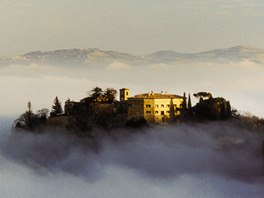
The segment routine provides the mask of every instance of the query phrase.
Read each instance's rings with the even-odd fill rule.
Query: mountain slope
[[[85,49],[73,49],[59,50],[44,52],[39,51],[31,52],[19,56],[0,59],[0,65],[5,66],[15,64],[24,64],[22,65],[39,64],[53,65],[60,66],[99,66],[108,65],[115,62],[123,63],[133,65],[141,65],[159,63],[166,63],[170,64],[180,62],[236,62],[246,60],[251,61],[257,63],[264,63],[264,50],[248,46],[238,46],[225,49],[217,49],[209,51],[196,53],[179,53],[172,51],[159,51],[148,55],[142,56],[137,56],[125,53],[121,53],[112,51],[105,51],[93,48]]]
[[[264,61],[264,50],[262,49],[257,48],[249,46],[235,46],[237,47],[233,47],[225,49],[218,49],[210,51],[197,53],[197,54],[194,55],[198,58],[217,59],[224,59],[236,61],[237,59],[237,61],[245,59],[254,62],[259,63],[263,63]]]
[[[62,66],[75,66],[94,65],[98,65],[109,64],[113,62],[123,62],[127,63],[134,64],[141,60],[141,58],[129,54],[110,51],[103,51],[98,49],[92,48],[87,49],[73,49],[59,50],[44,52],[38,51],[30,52],[20,56],[13,57],[2,59],[0,59],[0,65],[20,64],[24,64],[28,65],[33,64],[44,64]]]
[[[230,62],[247,60],[258,63],[264,63],[264,50],[262,49],[257,48],[249,46],[237,46],[233,47],[224,49],[217,49],[209,51],[202,52],[189,54],[185,53],[179,53],[172,51],[162,51],[156,52],[152,54],[147,55],[146,57],[157,62],[169,62],[182,61],[186,61],[219,62]]]

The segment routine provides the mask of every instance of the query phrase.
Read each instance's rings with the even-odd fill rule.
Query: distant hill
[[[73,66],[96,65],[101,65],[108,64],[114,62],[122,62],[134,64],[141,60],[140,58],[129,54],[110,51],[103,51],[98,49],[92,48],[87,49],[65,49],[45,52],[37,51],[27,53],[23,55],[8,58],[4,58],[0,59],[0,65],[23,64],[29,65],[30,64],[42,64],[62,66]]]
[[[192,62],[190,61],[215,62],[234,62],[246,60],[257,63],[264,63],[264,50],[262,49],[257,48],[249,46],[235,46],[237,47],[233,47],[224,49],[217,49],[209,51],[202,52],[196,53],[179,53],[172,51],[162,51],[156,52],[152,54],[147,55],[146,57],[152,61],[159,62],[172,63],[170,62],[182,61],[186,62],[187,61]]]
[[[148,55],[142,56],[137,56],[126,53],[123,53],[111,51],[105,51],[98,49],[93,48],[85,49],[65,49],[45,52],[37,51],[26,53],[26,54],[13,57],[4,58],[0,58],[0,65],[5,66],[15,64],[24,64],[22,65],[38,64],[43,65],[41,64],[60,66],[98,66],[107,65],[116,62],[128,64],[133,65],[141,65],[157,63],[165,63],[170,64],[180,62],[224,62],[234,62],[246,60],[251,61],[257,63],[264,63],[264,50],[257,48],[249,46],[238,46],[225,49],[216,49],[214,50],[196,53],[180,53],[173,51],[159,51]]]
[[[238,61],[246,59],[247,60],[258,63],[264,63],[264,50],[262,49],[257,48],[249,46],[235,46],[237,47],[233,47],[226,49],[218,49],[210,51],[204,52],[202,52],[195,54],[196,58],[205,59],[203,58],[210,59],[224,59],[234,61]]]

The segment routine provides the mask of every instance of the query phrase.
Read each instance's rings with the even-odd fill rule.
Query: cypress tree
[[[63,110],[60,102],[57,96],[56,96],[54,100],[54,105],[53,103],[52,108],[51,115],[54,116],[59,115],[63,113]]]
[[[184,91],[183,98],[182,106],[183,110],[186,110],[187,106],[186,98],[186,94]]]
[[[191,99],[190,92],[188,95],[188,106],[187,106],[189,110],[192,108]]]

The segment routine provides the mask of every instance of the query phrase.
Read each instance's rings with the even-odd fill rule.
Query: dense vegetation
[[[28,108],[28,110],[24,113],[17,119],[15,120],[14,124],[15,128],[22,129],[31,130],[31,131],[37,127],[41,124],[47,121],[48,117],[49,110],[45,108],[37,111],[36,113],[33,112],[31,108],[31,102],[28,102],[27,106]]]
[[[90,131],[94,128],[101,128],[109,131],[116,127],[125,126],[134,127],[147,126],[147,122],[144,118],[138,119],[132,119],[127,121],[121,118],[120,113],[122,110],[122,106],[116,99],[117,90],[111,88],[103,89],[99,87],[96,87],[88,92],[88,96],[80,101],[82,103],[75,103],[68,100],[65,104],[65,111],[67,106],[67,112],[64,112],[57,95],[54,100],[49,118],[48,115],[49,109],[42,109],[34,113],[31,108],[31,102],[29,102],[27,111],[20,116],[15,122],[14,126],[16,128],[34,131],[37,128],[45,124],[52,127],[56,122],[59,128],[64,123],[66,129],[82,136],[90,136]],[[214,98],[211,93],[203,92],[198,92],[193,95],[199,100],[196,105],[192,106],[190,96],[186,97],[185,92],[184,94],[180,117],[175,121],[188,122],[196,122],[218,120],[228,120],[233,121],[243,127],[254,130],[264,131],[264,120],[255,116],[248,114],[243,115],[232,109],[229,101],[221,97]]]

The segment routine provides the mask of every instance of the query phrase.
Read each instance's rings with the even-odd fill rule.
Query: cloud
[[[262,141],[258,134],[237,127],[231,123],[219,122],[203,124],[167,126],[151,128],[135,132],[123,130],[116,130],[114,138],[105,137],[97,141],[96,146],[89,141],[81,140],[75,137],[64,135],[58,131],[51,129],[44,134],[11,133],[7,126],[2,125],[0,137],[0,169],[1,177],[5,182],[1,184],[1,196],[6,197],[33,197],[37,195],[41,198],[48,197],[132,197],[171,197],[172,194],[178,197],[213,197],[241,197],[245,196],[256,197],[262,197],[264,192],[263,187],[264,182],[263,167],[263,159],[260,152]]]
[[[115,62],[111,64],[107,67],[112,70],[124,70],[129,69],[132,67],[130,65],[123,63],[117,62]]]

